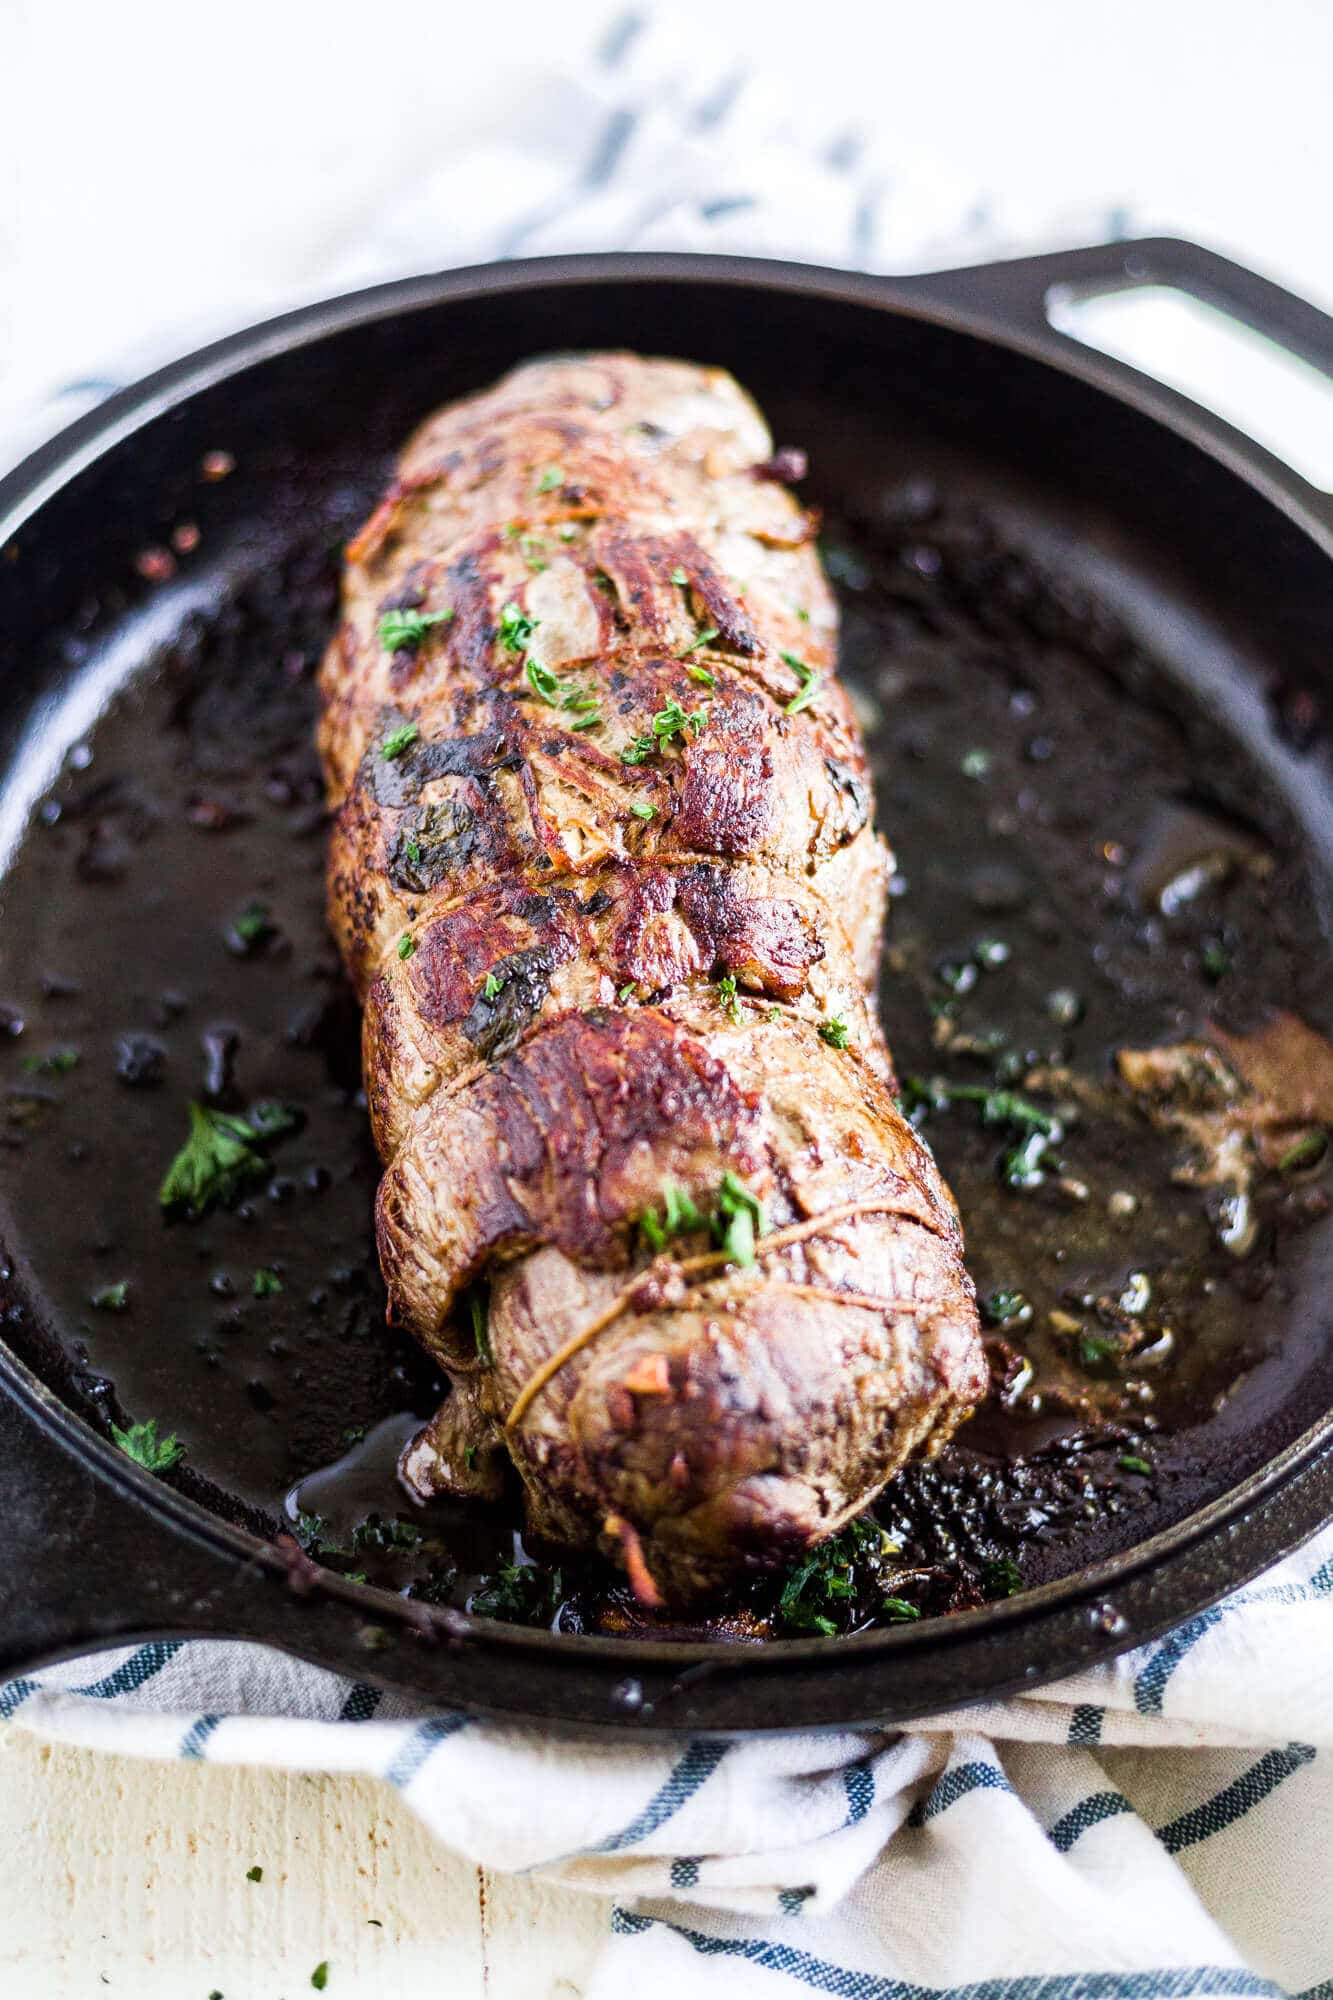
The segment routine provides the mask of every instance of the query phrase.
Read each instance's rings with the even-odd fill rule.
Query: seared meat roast
[[[390,491],[347,552],[343,620],[324,661],[321,745],[336,818],[328,874],[332,925],[364,1006],[364,1072],[375,1137],[385,1164],[376,1224],[391,1313],[439,1358],[453,1391],[403,1456],[401,1475],[416,1495],[495,1493],[506,1451],[523,1478],[531,1532],[552,1545],[603,1545],[646,1604],[704,1602],[753,1572],[785,1564],[861,1510],[913,1451],[938,1447],[983,1392],[983,1358],[955,1209],[926,1146],[895,1108],[893,1072],[870,999],[887,877],[858,729],[834,670],[837,618],[805,514],[782,485],[764,422],[728,374],[713,369],[610,353],[536,361],[426,421],[406,447]]]

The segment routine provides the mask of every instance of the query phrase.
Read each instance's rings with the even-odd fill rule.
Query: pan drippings
[[[932,1614],[1006,1593],[1133,1542],[1218,1484],[1210,1441],[1243,1428],[1248,1397],[1288,1360],[1280,1337],[1306,1235],[1327,1210],[1320,1143],[1256,1175],[1244,1243],[1228,1227],[1224,1188],[1181,1184],[1181,1135],[1151,1122],[1114,1074],[1114,1052],[1257,1028],[1273,1005],[1321,1026],[1310,882],[1282,810],[1253,765],[1103,608],[1005,545],[987,522],[918,484],[887,497],[872,521],[829,521],[824,555],[843,604],[843,677],[856,699],[896,857],[882,1013],[910,1108],[957,1197],[986,1318],[993,1394],[942,1456],[893,1480],[868,1521],[780,1581],[759,1587],[712,1629],[731,1637],[833,1631]],[[314,669],[331,624],[338,553],[320,536],[208,614],[194,613],[172,648],[116,698],[41,802],[6,882],[0,954],[0,1075],[11,1246],[63,1340],[66,1389],[95,1422],[185,1447],[169,1476],[256,1525],[293,1527],[320,1561],[402,1590],[569,1630],[644,1631],[644,1617],[596,1572],[552,1571],[516,1543],[511,1503],[412,1505],[393,1479],[395,1442],[438,1404],[442,1384],[415,1344],[387,1330],[369,1223],[377,1175],[360,1088],[356,1012],[323,925],[324,812],[313,749]],[[192,1132],[190,1102],[224,1122],[198,1139],[207,1173],[238,1171],[199,1219],[163,1216],[158,1188]]]

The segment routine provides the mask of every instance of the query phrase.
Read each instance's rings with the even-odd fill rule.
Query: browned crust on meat
[[[393,487],[348,551],[343,621],[323,665],[321,747],[336,815],[329,860],[330,921],[365,1008],[365,1076],[376,1139],[386,1163],[377,1226],[391,1308],[467,1387],[467,1433],[490,1422],[524,1478],[533,1529],[556,1543],[594,1539],[674,1604],[709,1596],[829,1532],[866,1502],[911,1451],[940,1442],[981,1393],[984,1369],[954,1207],[926,1148],[894,1108],[890,1060],[866,994],[878,950],[885,867],[859,731],[835,675],[836,617],[804,513],[763,467],[772,447],[757,412],[721,372],[606,354],[533,363],[430,419],[406,446]],[[748,1271],[647,1263],[636,1221],[672,1181],[706,1214],[727,1171],[760,1197],[775,1244]],[[463,1428],[442,1414],[404,1458],[414,1491],[465,1489],[451,1457]],[[490,1360],[483,1367],[457,1311],[464,1286],[490,1283]],[[376,634],[391,609],[435,618],[417,642],[391,651]],[[652,720],[675,703],[684,722],[659,741]],[[834,1016],[851,1031],[841,1050],[818,1032]],[[794,1228],[853,1204],[845,1223]],[[574,1356],[544,1378],[563,1342]]]

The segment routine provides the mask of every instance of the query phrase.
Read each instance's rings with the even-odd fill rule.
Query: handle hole
[[[1228,421],[1324,491],[1333,490],[1333,385],[1317,370],[1286,349],[1175,286],[1146,284],[1112,292],[1085,292],[1069,286],[1053,287],[1046,297],[1047,317],[1056,329],[1176,389]]]

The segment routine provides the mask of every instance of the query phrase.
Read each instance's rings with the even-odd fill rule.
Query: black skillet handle
[[[1156,285],[1182,291],[1268,339],[1333,381],[1333,316],[1268,279],[1207,248],[1182,239],[1148,238],[1084,247],[930,274],[917,281],[926,296],[990,313],[1001,332],[1028,334],[1041,349],[1087,352],[1083,344],[1052,321],[1061,301]],[[1287,469],[1286,478],[1297,482],[1303,501],[1333,527],[1333,495]],[[1162,398],[1191,412],[1206,430],[1225,436],[1230,427],[1172,389],[1160,388]],[[1140,371],[1113,359],[1111,365],[1128,378],[1145,379]]]

